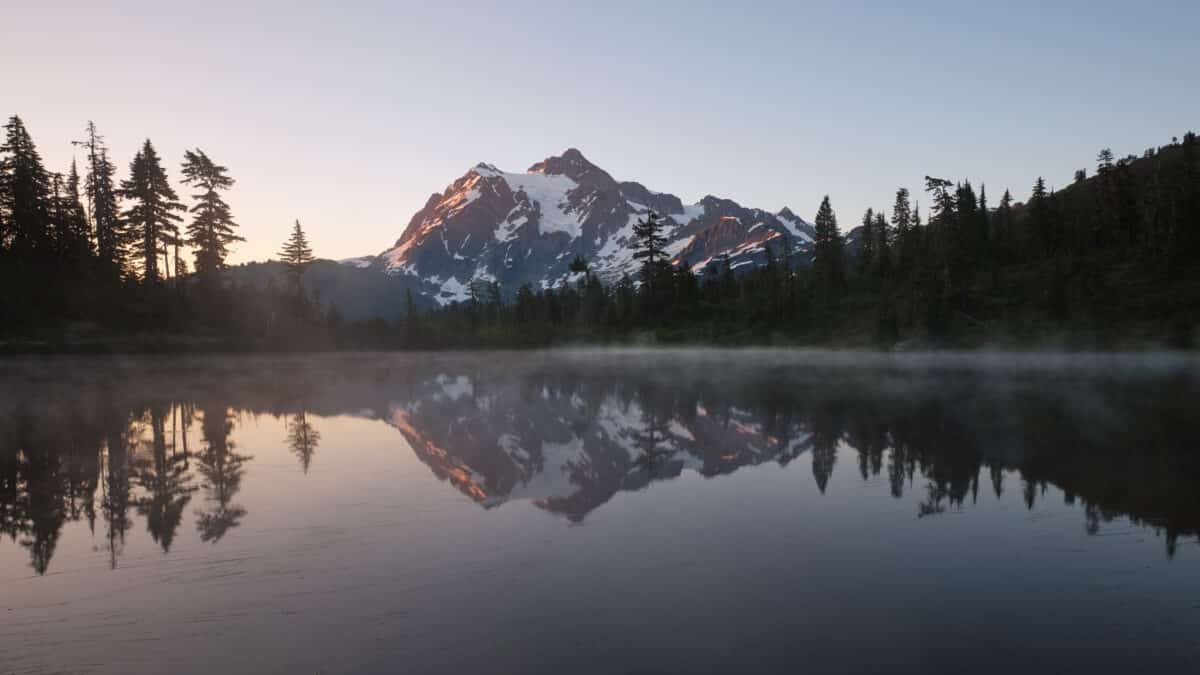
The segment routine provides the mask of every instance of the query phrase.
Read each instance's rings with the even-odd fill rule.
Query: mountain
[[[688,206],[675,195],[653,191],[636,182],[619,182],[573,148],[535,164],[523,173],[507,173],[490,164],[481,163],[427,200],[392,247],[379,255],[344,260],[346,266],[377,271],[411,283],[424,295],[442,305],[467,299],[472,281],[497,281],[507,293],[526,283],[551,288],[572,276],[568,266],[577,255],[587,260],[593,272],[610,283],[624,274],[635,275],[638,267],[632,256],[632,226],[652,210],[665,218],[666,249],[674,264],[687,264],[698,274],[717,269],[726,258],[734,268],[763,264],[768,245],[775,255],[805,255],[812,241],[813,227],[786,208],[776,213],[745,207],[731,200],[708,196]]]

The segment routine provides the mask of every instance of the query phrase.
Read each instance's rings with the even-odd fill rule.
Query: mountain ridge
[[[674,194],[652,191],[636,181],[619,181],[573,147],[535,163],[522,173],[508,173],[485,161],[475,165],[441,191],[430,196],[392,246],[378,255],[346,259],[346,264],[378,271],[411,281],[421,294],[442,305],[467,299],[474,282],[497,282],[508,293],[525,284],[547,289],[573,278],[569,266],[577,256],[588,261],[592,273],[610,283],[627,274],[636,278],[637,265],[632,257],[633,225],[652,211],[663,217],[667,252],[673,265],[687,265],[701,275],[727,259],[734,268],[764,264],[768,246],[775,255],[807,252],[814,233],[811,225],[786,207],[774,213],[710,195],[689,206]]]

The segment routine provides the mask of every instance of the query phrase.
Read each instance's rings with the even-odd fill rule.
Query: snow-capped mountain
[[[497,281],[510,293],[525,282],[548,288],[570,278],[569,265],[577,255],[585,259],[594,272],[609,282],[636,271],[632,247],[633,225],[653,210],[665,219],[666,249],[675,264],[688,264],[698,275],[717,268],[727,257],[733,268],[763,263],[767,245],[775,255],[806,252],[812,240],[813,227],[786,208],[777,213],[744,207],[733,201],[710,196],[688,206],[674,195],[651,191],[637,182],[620,182],[587,160],[577,149],[534,163],[525,173],[508,173],[486,163],[477,165],[438,194],[434,194],[414,216],[395,245],[378,256],[346,260],[345,265],[376,268],[392,276],[412,278],[424,293],[442,305],[467,298],[472,281]]]

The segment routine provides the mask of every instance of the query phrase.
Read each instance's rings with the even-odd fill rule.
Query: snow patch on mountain
[[[786,225],[791,234],[804,241],[809,243],[813,242],[813,238],[802,226],[809,227],[807,223],[793,214],[786,208],[775,215],[780,221]]]
[[[706,213],[707,208],[702,202],[690,205],[684,205],[682,213],[667,214],[680,225],[687,225],[698,219],[702,218]]]
[[[361,256],[357,257],[347,258],[336,261],[340,264],[361,269],[370,267],[376,260],[376,256]]]
[[[543,233],[562,232],[573,238],[579,236],[582,221],[587,212],[574,212],[567,200],[568,194],[579,186],[567,176],[538,173],[516,174],[504,173],[501,175],[514,194],[519,196],[523,194],[527,202],[535,205],[540,214],[539,231]]]
[[[574,257],[582,257],[597,276],[611,284],[624,273],[635,277],[639,262],[633,258],[635,224],[653,210],[663,217],[666,254],[677,264],[704,258],[697,271],[712,261],[732,258],[731,267],[742,269],[766,262],[765,246],[770,245],[776,256],[783,250],[802,251],[812,243],[812,227],[786,209],[774,214],[758,209],[748,209],[731,200],[708,196],[695,204],[685,205],[674,195],[652,191],[635,182],[618,182],[576,150],[570,149],[560,156],[547,158],[523,173],[506,172],[491,164],[481,162],[441,192],[431,196],[393,247],[376,257],[377,266],[389,275],[411,277],[423,293],[442,305],[468,299],[471,284],[484,280],[498,283],[509,298],[523,283],[547,289],[578,278],[568,270]],[[369,257],[346,263],[370,267]]]

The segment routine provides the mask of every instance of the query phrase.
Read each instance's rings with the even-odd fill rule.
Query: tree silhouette
[[[288,274],[298,304],[302,301],[303,295],[302,279],[305,272],[314,259],[312,250],[298,220],[296,220],[291,235],[284,245],[279,254]]]
[[[5,142],[0,147],[0,213],[4,214],[0,224],[0,251],[7,250],[18,256],[37,257],[48,255],[51,247],[49,224],[51,204],[50,193],[50,179],[32,139],[20,117],[13,115],[5,125]]]
[[[209,402],[202,409],[201,429],[203,446],[196,456],[197,468],[204,480],[202,487],[205,493],[204,507],[196,512],[197,520],[196,525],[202,541],[216,543],[230,530],[238,526],[246,513],[246,509],[232,502],[240,488],[240,484],[244,471],[243,464],[253,458],[235,453],[235,444],[230,439],[233,423],[227,407]]]
[[[234,233],[238,225],[234,222],[230,208],[219,193],[234,186],[234,179],[228,176],[228,168],[214,163],[201,149],[186,151],[182,169],[184,178],[182,182],[199,190],[191,196],[195,203],[191,208],[193,219],[187,226],[187,243],[195,249],[195,271],[210,284],[215,283],[218,272],[224,268],[229,245],[245,239]]]
[[[190,499],[195,487],[191,485],[185,457],[175,453],[174,449],[168,454],[165,427],[166,412],[161,403],[150,406],[149,421],[152,435],[149,443],[150,457],[138,460],[133,478],[145,494],[137,500],[137,511],[147,519],[147,528],[154,540],[160,544],[164,553],[169,551],[183,516],[183,512]]]
[[[132,459],[129,452],[132,441],[138,434],[136,421],[131,420],[129,413],[117,408],[108,412],[103,471],[101,510],[106,526],[106,536],[108,543],[111,568],[116,569],[118,559],[123,551],[126,533],[132,528],[132,522],[128,515],[131,504],[131,493]]]
[[[175,212],[185,210],[169,181],[151,141],[147,139],[130,164],[130,177],[121,183],[120,196],[134,203],[122,214],[136,235],[132,237],[132,248],[141,259],[143,283],[152,285],[157,283],[161,277],[158,266],[158,257],[160,253],[166,258],[168,250],[179,241],[179,222],[183,219]]]
[[[299,459],[304,473],[307,474],[321,437],[320,433],[309,422],[305,411],[302,407],[298,412],[291,417],[286,426],[288,434],[286,440],[289,448]]]
[[[106,281],[117,280],[126,270],[129,238],[125,224],[121,221],[114,180],[115,167],[108,157],[108,150],[94,123],[89,121],[86,128],[86,140],[74,142],[83,147],[87,153],[87,173],[84,192],[86,197],[100,270]]]
[[[822,201],[815,219],[814,255],[813,266],[814,287],[818,301],[825,308],[838,297],[844,286],[844,275],[843,242],[828,194]]]
[[[663,250],[666,244],[666,239],[662,232],[662,221],[656,212],[652,211],[633,225],[633,260],[641,260],[640,276],[642,283],[646,285],[647,296],[653,305],[657,297],[656,286],[665,264],[665,254]]]

